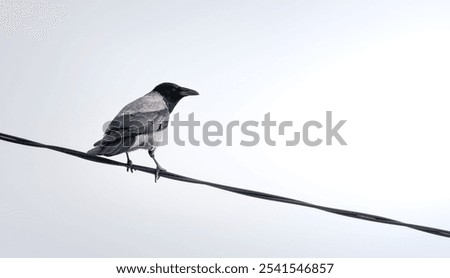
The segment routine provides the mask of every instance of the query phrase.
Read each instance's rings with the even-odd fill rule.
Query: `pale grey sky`
[[[101,135],[103,123],[109,120],[127,103],[145,94],[162,81],[170,81],[197,90],[201,96],[183,99],[174,110],[185,116],[192,112],[202,121],[261,120],[268,111],[277,120],[290,120],[301,123],[311,119],[324,120],[325,111],[331,110],[336,118],[348,120],[342,132],[349,146],[251,147],[166,146],[157,150],[157,158],[167,170],[199,178],[286,196],[314,203],[381,215],[407,222],[450,229],[448,158],[450,154],[448,120],[450,25],[448,1],[130,1],[125,5],[118,1],[61,2],[23,1],[19,8],[10,1],[1,1],[0,48],[0,117],[2,121],[0,131],[46,143],[87,151]],[[96,164],[52,152],[0,142],[0,257],[449,257],[450,240],[408,229],[355,220],[310,209],[249,198],[200,186],[160,179],[155,185],[152,176],[141,173],[128,174],[125,169]],[[155,166],[145,151],[130,153],[134,163]],[[114,158],[125,162],[125,155]]]

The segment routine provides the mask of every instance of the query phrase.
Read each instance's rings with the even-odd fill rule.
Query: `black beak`
[[[182,91],[179,93],[183,96],[187,96],[198,95],[200,94],[196,91],[188,88],[181,87],[180,90]]]

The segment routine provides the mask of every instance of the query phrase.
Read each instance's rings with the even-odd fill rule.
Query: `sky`
[[[333,121],[347,120],[340,132],[348,145],[286,146],[283,137],[276,137],[277,145],[239,146],[240,134],[236,134],[234,146],[181,146],[170,144],[156,150],[156,158],[166,170],[196,178],[279,195],[317,204],[380,215],[402,221],[450,230],[449,176],[447,166],[450,154],[448,121],[450,114],[448,107],[450,50],[450,2],[440,1],[129,1],[126,5],[118,1],[21,1],[0,1],[0,104],[1,132],[45,143],[86,151],[101,137],[103,124],[112,119],[125,104],[149,92],[160,83],[168,81],[197,90],[201,95],[183,99],[174,110],[185,120],[192,111],[199,122],[218,121],[224,125],[232,121],[262,121],[267,112],[276,121],[292,121],[299,132],[304,122],[315,120],[324,124],[326,111],[333,111]],[[0,142],[0,257],[450,257],[450,243],[448,239],[405,228],[357,220],[307,208],[249,198],[203,186],[162,179],[155,184],[153,176],[138,172],[131,174],[122,168],[98,164],[54,152]],[[133,163],[155,167],[145,150],[130,153]],[[324,128],[310,135],[324,138]],[[113,158],[125,162],[125,154]]]

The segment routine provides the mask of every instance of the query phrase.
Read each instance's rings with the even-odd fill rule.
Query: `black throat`
[[[171,113],[180,100],[184,97],[183,96],[176,94],[169,94],[159,93],[162,95],[165,102],[168,108],[170,113]]]

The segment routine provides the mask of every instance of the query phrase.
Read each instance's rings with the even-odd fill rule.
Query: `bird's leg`
[[[160,172],[162,171],[166,171],[157,161],[155,158],[155,154],[154,153],[156,148],[151,148],[148,152],[150,156],[154,161],[156,165],[155,179],[155,183],[156,183],[160,176]]]
[[[133,172],[133,164],[129,157],[128,152],[126,152],[127,162],[127,173],[129,170],[132,174]]]

